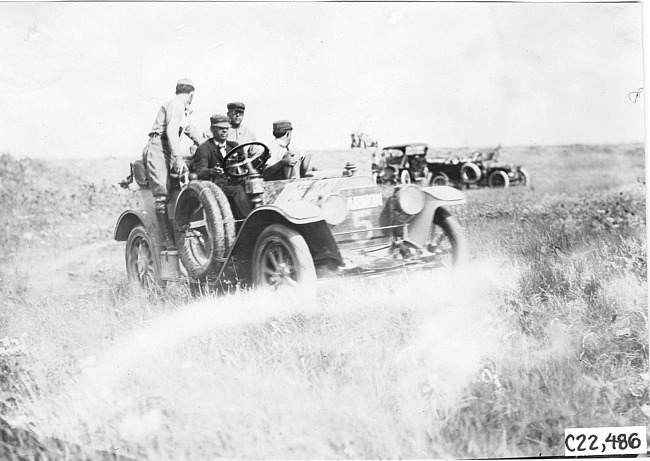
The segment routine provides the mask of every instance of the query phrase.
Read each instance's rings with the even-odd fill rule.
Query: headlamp
[[[347,216],[348,212],[347,202],[346,198],[339,194],[333,194],[326,197],[323,201],[321,207],[326,222],[331,225],[337,225],[343,222]]]

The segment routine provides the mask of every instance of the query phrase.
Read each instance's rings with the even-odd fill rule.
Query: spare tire
[[[224,233],[224,255],[227,256],[234,245],[236,235],[235,228],[235,220],[227,197],[221,187],[209,181],[208,185],[214,194],[221,211],[223,221]]]
[[[189,275],[198,279],[215,274],[221,266],[225,252],[225,242],[224,221],[219,199],[213,191],[213,184],[208,181],[190,181],[187,187],[181,191],[177,200],[174,217],[176,240],[180,258]]]
[[[481,179],[481,171],[479,167],[475,164],[470,162],[464,164],[461,168],[461,179],[464,184],[474,184]]]

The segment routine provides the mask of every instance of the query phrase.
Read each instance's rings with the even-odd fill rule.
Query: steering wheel
[[[260,142],[249,142],[237,146],[229,151],[221,162],[221,166],[226,176],[238,179],[248,176],[251,172],[248,167],[249,162],[253,169],[259,172],[263,169],[270,156],[269,148],[264,144]],[[253,145],[259,145],[264,149],[250,158],[247,157],[247,152],[240,150]],[[234,159],[236,163],[228,163]]]

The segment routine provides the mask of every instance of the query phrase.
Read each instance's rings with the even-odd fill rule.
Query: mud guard
[[[221,281],[225,278],[234,278],[247,285],[251,282],[250,266],[252,259],[253,248],[261,232],[271,224],[282,224],[297,231],[305,240],[316,265],[325,261],[332,261],[339,264],[343,261],[335,240],[327,224],[324,220],[320,207],[305,201],[286,202],[280,207],[273,205],[266,205],[255,209],[247,218],[243,224],[237,236],[236,241],[217,279]]]
[[[138,225],[144,226],[148,234],[159,243],[162,243],[162,235],[157,222],[156,218],[153,214],[143,210],[126,210],[119,216],[114,232],[114,239],[117,241],[126,241],[132,229]]]
[[[408,226],[408,237],[411,241],[420,245],[425,245],[429,237],[430,230],[436,210],[443,206],[449,206],[458,205],[466,202],[465,194],[452,187],[446,186],[433,186],[420,189],[425,193],[425,205],[423,210],[411,220]]]

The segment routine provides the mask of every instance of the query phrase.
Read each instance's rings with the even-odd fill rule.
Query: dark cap
[[[244,111],[245,109],[245,104],[242,102],[232,102],[227,104],[227,109],[230,110],[240,110]]]
[[[229,119],[229,118],[224,115],[218,114],[214,115],[210,117],[211,126],[215,127],[225,127],[230,128],[231,126]]]
[[[282,130],[292,130],[293,128],[290,121],[284,120],[280,120],[273,123],[273,130],[274,132]]]

